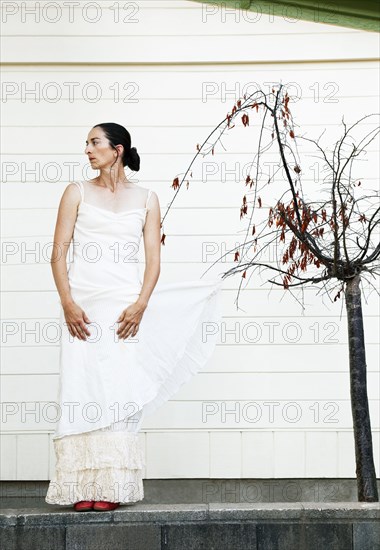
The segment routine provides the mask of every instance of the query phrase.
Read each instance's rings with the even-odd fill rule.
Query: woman
[[[63,193],[58,210],[51,266],[61,305],[60,316],[62,335],[60,351],[59,418],[53,439],[56,458],[56,470],[45,499],[47,503],[64,505],[73,504],[76,511],[116,509],[120,504],[130,504],[143,498],[142,472],[144,459],[138,436],[143,417],[150,414],[175,393],[181,385],[204,366],[214,350],[220,318],[221,280],[157,284],[160,272],[161,218],[159,201],[156,193],[133,184],[125,177],[124,166],[138,172],[141,161],[135,147],[131,147],[131,135],[124,127],[114,123],[103,123],[93,127],[87,137],[85,152],[93,168],[99,170],[99,175],[91,180],[70,183]],[[144,239],[145,261],[144,277],[141,281],[137,256],[142,235]],[[73,238],[73,260],[67,269],[66,261],[70,243]]]

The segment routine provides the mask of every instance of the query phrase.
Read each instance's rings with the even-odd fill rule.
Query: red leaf
[[[243,201],[243,205],[240,210],[240,220],[243,216],[243,215],[247,214],[247,202],[246,197],[244,194]]]
[[[177,176],[173,181],[172,186],[175,191],[179,186],[179,180]]]
[[[295,136],[293,130],[290,130],[289,134],[291,138],[293,138],[294,140]]]
[[[249,118],[247,114],[243,114],[242,117],[242,122],[244,126],[245,128],[245,126],[249,126]]]

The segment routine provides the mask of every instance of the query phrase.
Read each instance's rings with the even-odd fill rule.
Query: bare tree
[[[377,238],[380,220],[378,203],[379,191],[369,189],[355,174],[356,163],[366,152],[379,133],[379,126],[372,122],[377,115],[367,115],[348,127],[342,118],[343,134],[330,152],[320,144],[321,137],[316,141],[296,133],[293,117],[289,108],[290,97],[282,84],[278,84],[267,94],[260,90],[237,101],[232,110],[213,130],[201,145],[197,144],[197,151],[180,182],[177,176],[173,181],[174,195],[163,217],[161,227],[175,199],[186,179],[192,177],[192,166],[199,155],[215,154],[215,147],[226,131],[230,131],[239,119],[244,127],[248,127],[252,117],[261,118],[260,124],[256,123],[258,143],[251,166],[254,173],[247,174],[245,184],[250,190],[244,194],[240,211],[240,218],[250,215],[244,242],[221,257],[233,253],[235,265],[223,274],[224,278],[241,273],[239,292],[248,272],[267,270],[275,275],[268,281],[293,293],[294,287],[317,286],[335,294],[332,300],[344,298],[347,313],[351,402],[355,444],[358,501],[378,501],[367,391],[365,341],[361,300],[361,280],[365,279],[376,290],[372,281],[378,273],[380,246]],[[317,200],[311,200],[309,184],[306,192],[302,180],[303,171],[299,149],[301,143],[314,147],[323,164],[316,192]],[[276,148],[276,170],[268,176],[262,169],[262,163],[272,146]],[[263,220],[264,202],[274,184],[280,197],[274,205],[267,201],[269,211]],[[275,246],[278,260],[273,263],[261,260],[261,255],[270,246]],[[373,127],[360,138],[355,140],[353,135],[365,125]],[[275,180],[278,173],[284,173],[284,189]],[[249,249],[253,254],[247,261],[245,253]],[[165,234],[163,230],[161,242],[165,244]],[[253,197],[249,202],[246,194]]]

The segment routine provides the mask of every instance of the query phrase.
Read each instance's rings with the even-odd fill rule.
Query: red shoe
[[[93,507],[94,510],[101,511],[110,511],[116,509],[118,506],[119,508],[120,503],[116,503],[105,501],[96,501]]]
[[[94,506],[95,502],[96,501],[79,501],[74,504],[74,510],[79,512],[92,510]]]

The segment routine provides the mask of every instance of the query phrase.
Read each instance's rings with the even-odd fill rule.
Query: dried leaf
[[[249,118],[247,114],[243,114],[242,117],[242,122],[244,126],[244,127],[249,126]]]

